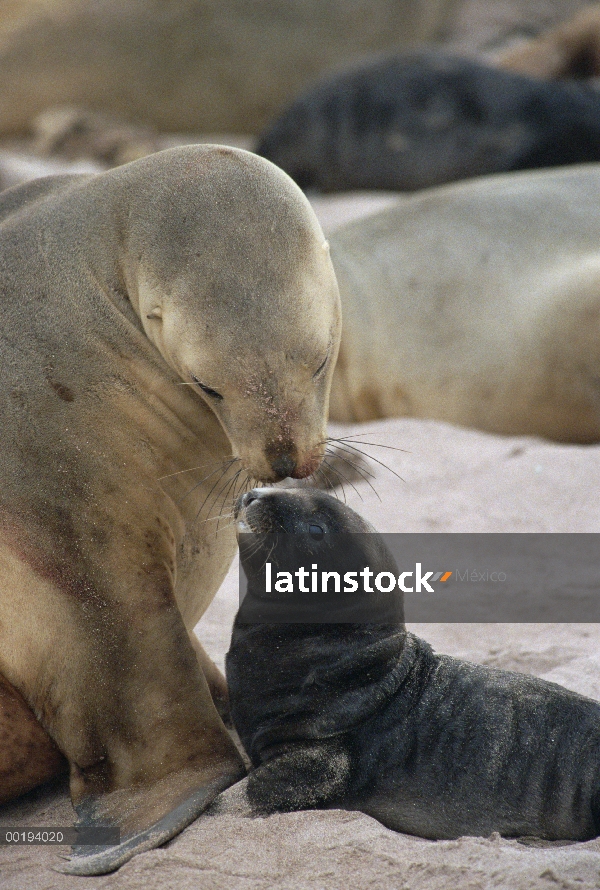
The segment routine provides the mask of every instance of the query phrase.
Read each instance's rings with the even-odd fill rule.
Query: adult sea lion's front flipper
[[[134,830],[133,825],[140,822],[140,814],[164,809],[166,800],[171,800],[174,785],[179,785],[183,789],[199,781],[199,774],[184,770],[175,776],[171,774],[151,787],[127,792],[118,791],[101,798],[87,800],[77,808],[79,818],[76,827],[86,829],[115,825],[106,814],[118,802],[123,806],[130,805],[133,809],[132,818],[126,821],[125,834],[121,833],[120,843],[110,846],[74,846],[72,858],[56,869],[62,873],[77,875],[99,875],[114,871],[138,853],[158,847],[174,837],[186,827],[210,805],[220,792],[231,786],[244,775],[244,769],[234,773],[230,764],[225,764],[215,776],[185,798],[186,791],[181,792],[181,801],[160,818],[143,830]],[[165,791],[164,799],[161,804],[161,796]]]
[[[84,740],[63,723],[60,708],[56,717],[58,736],[65,736],[63,747],[70,760],[71,792],[80,827],[111,826],[120,829],[120,844],[104,849],[81,847],[63,869],[72,874],[99,874],[113,871],[138,852],[156,847],[173,837],[197,817],[220,792],[243,777],[246,768],[213,703],[209,687],[176,604],[166,569],[160,558],[159,537],[153,540],[154,563],[144,563],[135,572],[140,600],[137,608],[120,610],[114,591],[103,591],[102,596],[112,600],[110,613],[89,617],[91,601],[87,599],[88,628],[85,663],[80,665],[94,691],[87,697],[81,684],[72,684],[63,698],[69,708],[74,701],[85,713],[76,726],[85,726]],[[127,566],[123,564],[110,574],[129,581]],[[144,537],[142,522],[139,530],[130,531],[133,538]],[[103,628],[97,635],[91,626],[97,623]],[[94,642],[97,636],[104,643],[99,649]],[[127,599],[134,599],[132,584]]]
[[[138,637],[139,661],[127,664],[128,681],[118,719],[112,713],[109,720],[97,719],[95,728],[103,737],[103,756],[81,769],[71,757],[71,789],[80,828],[116,827],[120,834],[119,843],[109,847],[74,846],[73,858],[59,869],[70,874],[91,875],[113,871],[137,853],[163,844],[192,822],[220,793],[245,775],[244,765],[213,703],[208,684],[201,670],[183,623],[174,604],[164,604],[157,636],[150,608],[131,622],[131,633]],[[144,597],[147,604],[152,598],[147,588]],[[110,682],[110,670],[100,683]],[[118,664],[112,681],[117,680]]]

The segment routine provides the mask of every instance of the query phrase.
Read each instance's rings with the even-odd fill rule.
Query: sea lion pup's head
[[[394,584],[393,591],[384,591],[361,582],[361,572],[368,567],[398,578],[399,570],[383,539],[370,524],[349,507],[328,494],[316,489],[253,489],[239,498],[234,509],[241,561],[248,581],[248,594],[240,620],[313,623],[387,624],[403,625],[403,596]],[[302,566],[309,574],[307,584],[290,583]],[[268,561],[271,580],[267,589],[265,574]],[[323,572],[330,574],[324,583]]]
[[[316,471],[324,454],[329,393],[340,339],[341,317],[339,294],[326,240],[307,199],[289,177],[271,163],[248,152],[227,147],[202,145],[169,150],[121,168],[128,218],[127,256],[132,267],[125,270],[128,291],[147,335],[182,380],[193,385],[218,418],[249,475],[263,481],[305,477]]]
[[[278,619],[269,608],[269,596],[262,596],[260,568],[277,554],[270,549],[276,534],[280,544],[294,538],[310,573],[312,561],[322,570],[355,570],[366,563],[376,572],[389,571],[397,576],[398,569],[382,538],[361,516],[326,493],[313,489],[253,489],[237,501],[236,514],[241,559],[248,578],[248,593],[257,593],[255,613],[245,614],[246,597],[235,619],[226,666],[233,720],[245,747],[255,766],[263,760],[272,746],[304,738],[331,738],[360,723],[394,693],[412,665],[412,641],[404,626],[402,596],[398,590],[389,598],[359,590],[351,595],[350,612],[345,611],[342,596],[341,615],[321,619],[319,611],[307,617],[301,613],[289,620],[287,608]],[[334,539],[342,536],[360,539],[336,552]],[[362,601],[367,607],[358,618],[354,606]],[[304,594],[293,603],[302,607],[311,594]],[[284,600],[288,594],[274,592],[270,600]],[[318,606],[319,595],[312,600]],[[284,563],[290,555],[284,552]]]

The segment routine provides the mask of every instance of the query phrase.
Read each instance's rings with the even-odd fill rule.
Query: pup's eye
[[[315,379],[321,374],[325,367],[327,363],[329,356],[329,351],[322,363],[317,370],[313,375],[313,379]]]
[[[322,527],[318,525],[314,524],[309,524],[309,536],[315,540],[321,540],[324,536],[324,531]]]
[[[223,396],[219,393],[204,384],[194,376],[192,375],[194,381],[206,395],[217,400],[223,400]]]

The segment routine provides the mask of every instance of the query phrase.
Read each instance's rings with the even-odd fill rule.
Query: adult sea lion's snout
[[[277,456],[271,460],[271,466],[274,472],[282,478],[291,477],[295,470],[297,465],[295,457],[290,453],[284,453]]]
[[[271,469],[276,478],[268,481],[279,481],[286,478],[303,479],[315,473],[319,468],[323,458],[325,446],[323,441],[310,448],[300,449],[294,444],[282,448],[279,444],[267,445],[265,453]]]

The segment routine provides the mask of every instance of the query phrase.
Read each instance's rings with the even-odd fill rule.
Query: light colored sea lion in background
[[[360,55],[397,46],[409,46],[434,39],[445,26],[447,9],[453,8],[453,0],[245,0],[178,0],[157,3],[150,0],[21,0],[1,0],[0,7],[0,134],[24,132],[34,116],[50,106],[76,104],[122,116],[126,121],[150,124],[164,131],[223,132],[258,133],[272,115],[324,70]]]
[[[557,25],[573,16],[580,10],[590,5],[590,0],[456,0],[453,11],[448,15],[449,25],[444,36],[447,43],[454,51],[471,54],[476,49],[478,57],[485,56],[489,58],[519,41],[527,39]]]
[[[343,336],[331,394],[330,417],[345,423],[397,416],[428,417],[496,433],[533,434],[560,441],[586,443],[600,441],[600,165],[585,165],[557,170],[503,175],[429,190],[367,218],[341,227],[330,237],[331,253],[339,284],[344,316]]]
[[[3,743],[0,784],[11,796],[27,790],[69,761],[71,797],[84,824],[114,824],[121,829],[121,846],[70,862],[71,873],[92,874],[113,870],[138,850],[159,845],[184,827],[223,789],[243,774],[243,764],[213,704],[226,696],[224,681],[192,633],[222,581],[237,547],[233,528],[217,518],[248,479],[305,478],[318,468],[325,449],[328,395],[340,336],[339,296],[325,238],[307,200],[291,180],[273,165],[245,151],[212,145],[168,150],[97,176],[50,177],[6,191],[0,196],[1,366],[0,403],[4,443],[0,455],[0,701],[0,739],[16,739],[13,752]],[[40,758],[39,772],[23,771],[19,738],[30,738],[30,764]],[[42,739],[31,726],[31,711],[44,731]]]
[[[26,133],[34,116],[48,108],[74,104],[118,116],[131,124],[146,124],[168,132],[232,132],[255,134],[317,78],[369,53],[409,48],[435,42],[474,56],[497,49],[516,36],[529,36],[554,25],[585,5],[585,0],[505,0],[500,4],[482,0],[305,0],[172,0],[160,3],[141,0],[0,0],[0,134]]]
[[[594,78],[600,77],[600,4],[595,4],[581,10],[572,18],[530,40],[522,42],[498,55],[495,61],[498,66],[514,72],[543,79]]]

